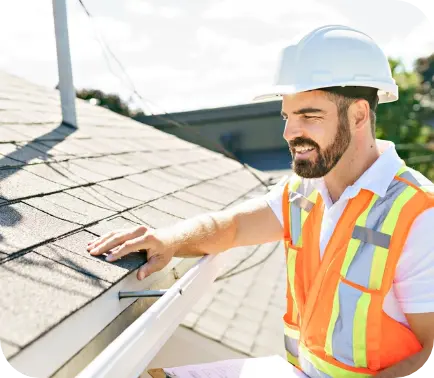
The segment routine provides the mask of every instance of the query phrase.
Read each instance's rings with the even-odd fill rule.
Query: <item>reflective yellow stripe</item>
[[[407,168],[404,164],[398,171],[396,175],[397,176],[399,176],[403,173],[407,171]]]
[[[300,336],[300,331],[292,328],[288,326],[285,323],[284,329],[285,335],[289,336],[290,338],[298,340]]]
[[[295,305],[293,305],[292,314],[292,322],[296,324],[298,321],[298,313],[297,309]],[[293,300],[295,301],[294,297]]]
[[[385,220],[381,229],[381,232],[389,235],[392,235],[397,223],[401,210],[405,205],[418,191],[412,187],[408,187],[396,198]],[[369,288],[379,290],[381,287],[388,256],[388,250],[382,247],[376,246],[373,258],[369,282]]]
[[[367,345],[366,341],[367,337],[367,322],[369,306],[371,301],[371,295],[368,293],[362,293],[357,303],[356,310],[354,317],[353,332],[353,359],[356,367],[367,368]]]
[[[292,192],[296,192],[300,185],[302,181],[302,180],[300,177],[296,176],[293,175],[290,180],[289,187],[289,191]]]
[[[317,369],[333,378],[367,378],[372,376],[371,374],[363,373],[358,373],[354,372],[344,369],[338,367],[326,361],[325,361],[311,353],[304,345],[300,344],[299,351],[302,356],[308,361]]]
[[[299,362],[297,358],[291,354],[292,353],[287,352],[287,358],[288,362],[297,367],[300,368]]]
[[[336,323],[339,313],[340,309],[339,304],[339,284],[336,289],[334,297],[333,304],[332,312],[326,336],[325,351],[328,355],[333,355],[333,347],[332,345],[333,335]]]
[[[357,239],[351,239],[345,257],[343,264],[341,268],[341,276],[346,277],[349,267],[360,245],[361,241]],[[366,226],[367,218],[372,208],[380,196],[374,195],[371,200],[370,204],[365,210],[358,218],[355,225],[364,227]]]
[[[287,270],[289,285],[291,293],[293,300],[294,306],[296,310],[298,314],[298,310],[297,303],[295,293],[295,275],[296,261],[297,251],[291,248],[288,248],[287,259]]]

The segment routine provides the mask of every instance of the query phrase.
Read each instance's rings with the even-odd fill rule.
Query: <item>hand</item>
[[[157,230],[143,226],[139,226],[131,229],[123,229],[110,232],[90,242],[87,249],[91,255],[98,256],[110,251],[106,261],[113,262],[133,252],[147,251],[147,262],[137,271],[137,278],[141,280],[153,273],[162,269],[170,262],[175,252],[175,244],[168,232],[162,229]]]

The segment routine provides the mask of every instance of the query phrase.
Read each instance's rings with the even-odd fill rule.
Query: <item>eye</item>
[[[307,119],[320,119],[320,117],[314,116],[312,116],[304,115],[304,118]]]

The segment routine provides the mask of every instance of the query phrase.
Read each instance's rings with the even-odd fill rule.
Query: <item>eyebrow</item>
[[[299,115],[315,113],[319,113],[323,114],[327,113],[324,110],[316,108],[308,107],[307,108],[303,108],[293,112],[294,115]],[[287,113],[286,113],[283,111],[281,111],[281,115],[283,118],[288,117]]]

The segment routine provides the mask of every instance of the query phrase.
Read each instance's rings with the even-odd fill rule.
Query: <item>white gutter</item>
[[[211,286],[213,282],[218,275],[223,264],[223,255],[205,256],[178,281],[156,302],[117,338],[76,377],[79,378],[138,378],[179,325],[195,303]]]

